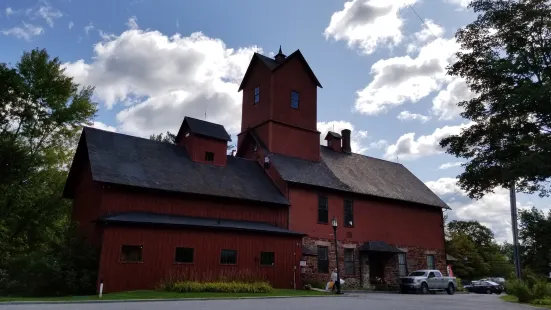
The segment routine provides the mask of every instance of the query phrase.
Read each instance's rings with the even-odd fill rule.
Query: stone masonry
[[[346,281],[345,288],[364,289],[369,289],[374,286],[370,282],[369,272],[369,259],[365,253],[360,254],[358,250],[362,243],[356,243],[345,241],[339,241],[338,246],[340,277]],[[303,283],[325,283],[329,281],[332,270],[336,269],[334,240],[326,239],[316,239],[307,237],[303,239],[303,245],[312,249],[317,250],[317,246],[324,246],[328,247],[329,273],[318,273],[318,260],[316,256],[307,256],[302,259],[306,261],[306,266],[301,268],[301,272]],[[445,252],[441,249],[426,249],[404,245],[399,245],[391,244],[406,253],[407,273],[420,269],[427,269],[427,255],[434,255],[435,261],[435,268],[446,274]],[[384,275],[386,283],[394,286],[398,285],[399,277],[398,255],[392,255],[386,263],[384,267]],[[345,274],[344,261],[344,249],[354,249],[354,274],[350,275]],[[363,276],[364,280],[361,287],[360,280]],[[362,269],[359,265],[363,262]]]

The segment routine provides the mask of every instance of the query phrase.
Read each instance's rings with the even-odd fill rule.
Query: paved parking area
[[[404,309],[421,310],[453,310],[492,309],[509,310],[534,309],[534,307],[504,302],[495,295],[461,294],[450,296],[446,294],[426,295],[409,295],[387,294],[368,293],[351,296],[332,297],[285,298],[279,299],[252,299],[230,300],[199,300],[177,301],[141,302],[97,303],[59,304],[0,305],[1,310],[51,310],[55,309],[64,310],[90,310],[94,309],[117,310],[133,310],[152,309],[157,310],[180,309],[192,310],[205,309],[240,310],[292,310],[307,309],[324,310],[347,309],[394,310]]]

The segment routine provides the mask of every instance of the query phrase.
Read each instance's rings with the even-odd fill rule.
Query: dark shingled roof
[[[232,141],[230,136],[225,129],[223,125],[218,124],[205,121],[185,116],[181,127],[176,138],[177,143],[180,139],[182,134],[182,129],[186,124],[190,131],[190,132],[195,134],[220,140],[227,141]]]
[[[103,217],[98,221],[110,224],[130,224],[153,225],[157,225],[177,227],[198,227],[233,230],[252,231],[256,232],[282,234],[302,236],[306,234],[293,231],[280,227],[261,222],[246,221],[209,218],[193,217],[165,214],[142,212],[129,212]]]
[[[243,89],[246,81],[250,75],[250,71],[252,70],[252,66],[255,61],[261,61],[270,71],[274,71],[278,69],[283,66],[291,60],[297,58],[304,64],[306,72],[307,72],[318,87],[322,88],[322,86],[317,78],[306,60],[300,51],[301,50],[297,50],[285,58],[285,60],[281,63],[277,62],[276,60],[265,56],[258,53],[254,53],[250,63],[246,71],[242,81],[239,87],[239,91]]]
[[[82,133],[87,146],[93,179],[97,181],[132,186],[178,192],[226,197],[279,204],[289,205],[289,201],[285,198],[266,176],[263,170],[255,161],[229,156],[225,167],[193,162],[183,147],[176,145],[90,128],[85,128]]]
[[[342,138],[341,134],[335,132],[329,131],[328,132],[325,138],[327,141],[328,136],[331,136],[337,139],[342,139]]]
[[[383,241],[369,241],[364,243],[360,246],[358,250],[361,252],[376,252],[395,253],[404,253],[403,251],[391,245],[390,245]]]
[[[269,154],[272,163],[285,181],[328,188],[379,197],[411,202],[449,209],[447,205],[420,180],[401,164],[353,153],[349,154],[334,151],[327,147],[321,145],[321,162],[313,162],[272,153]]]

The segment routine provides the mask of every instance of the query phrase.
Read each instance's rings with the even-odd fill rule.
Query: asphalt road
[[[389,310],[407,309],[416,310],[426,310],[493,309],[507,310],[534,309],[533,307],[504,302],[494,295],[458,294],[451,296],[445,294],[427,295],[407,295],[370,293],[352,296],[338,297],[319,297],[297,298],[269,299],[214,300],[199,300],[152,302],[89,303],[67,304],[37,304],[15,305],[0,304],[0,310],[51,310],[55,309],[64,310],[90,310],[94,309],[117,310],[135,310],[150,309],[159,310],[178,309],[195,310],[202,309],[243,310],[273,310],[310,309],[321,310],[352,309]]]

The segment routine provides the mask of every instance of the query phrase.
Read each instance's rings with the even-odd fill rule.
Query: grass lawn
[[[101,300],[116,300],[139,299],[174,299],[197,298],[228,298],[251,297],[291,296],[301,296],[324,295],[329,295],[326,293],[314,291],[282,289],[277,289],[270,293],[181,293],[161,291],[152,290],[132,291],[108,294],[104,294]],[[96,294],[91,296],[77,296],[55,297],[0,297],[0,302],[21,301],[75,301],[100,300]]]
[[[505,301],[510,302],[518,303],[518,298],[514,296],[510,295],[506,295],[501,297],[500,298]],[[537,307],[548,309],[551,309],[551,306],[540,305],[530,304],[531,305]]]

